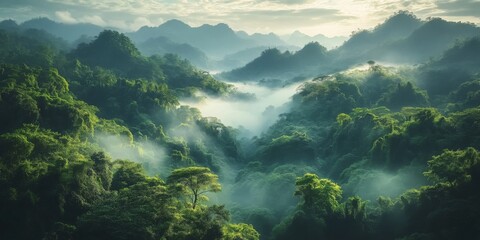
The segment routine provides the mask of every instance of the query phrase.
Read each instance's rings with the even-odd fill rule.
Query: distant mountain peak
[[[26,21],[22,23],[22,25],[37,24],[53,24],[58,23],[46,17],[37,17],[39,18],[34,18]]]
[[[215,27],[225,28],[229,28],[230,29],[229,25],[228,25],[224,23],[217,23],[219,24],[215,25]]]
[[[17,28],[18,26],[17,22],[11,19],[6,19],[8,20],[1,21],[0,24],[0,28],[9,29]]]
[[[293,37],[310,37],[310,36],[298,30],[294,31],[291,35]]]
[[[317,42],[311,42],[307,44],[300,50],[297,52],[314,52],[318,53],[325,52],[328,50],[326,48]]]
[[[407,28],[411,28],[411,26],[418,26],[422,21],[418,18],[411,12],[405,11],[400,11],[390,16],[387,20],[386,18],[385,22],[379,25],[374,29],[376,30],[387,29],[392,29],[392,30],[399,27]]]
[[[177,19],[172,19],[168,20],[159,26],[168,27],[172,27],[176,28],[179,27],[186,28],[190,28],[190,26],[182,21]]]
[[[278,37],[277,35],[271,32],[266,34],[259,33],[255,33],[250,36],[265,36],[274,37]]]
[[[217,30],[225,32],[230,32],[234,34],[236,33],[230,28],[230,26],[224,23],[219,23],[215,25],[208,24],[204,24],[197,28],[200,29],[206,29]]]

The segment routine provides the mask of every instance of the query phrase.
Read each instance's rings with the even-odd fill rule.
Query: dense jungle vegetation
[[[127,36],[112,30],[102,31],[94,40],[72,47],[66,41],[41,30],[22,28],[4,21],[0,28],[0,239],[280,239],[405,239],[413,240],[446,239],[480,239],[480,36],[463,39],[441,55],[414,66],[386,66],[373,61],[363,62],[364,68],[344,69],[303,82],[275,123],[253,137],[246,137],[244,129],[224,125],[219,118],[202,116],[200,110],[179,103],[184,99],[201,100],[201,93],[230,101],[254,101],[237,99],[243,94],[229,84],[218,80],[174,54],[143,56]],[[316,63],[321,64],[336,54],[313,42],[294,55],[269,49],[262,56],[273,58],[280,56],[287,67],[300,67],[286,63],[292,59],[300,63],[314,57],[309,49],[322,55]]]

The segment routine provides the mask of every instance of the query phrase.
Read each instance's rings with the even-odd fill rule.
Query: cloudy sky
[[[256,32],[285,34],[298,30],[311,35],[321,33],[328,36],[343,35],[349,35],[352,31],[373,27],[395,12],[401,10],[409,10],[421,18],[432,17],[440,17],[454,21],[466,21],[480,24],[480,0],[373,0],[369,1],[355,0],[199,0],[195,1],[191,0],[0,0],[0,19],[13,19],[20,22],[36,17],[46,17],[60,22],[69,23],[87,22],[103,26],[109,26],[118,28],[128,31],[135,30],[144,25],[156,26],[170,19],[179,19],[194,27],[205,23],[210,24],[227,23],[235,30],[244,30],[250,33]]]

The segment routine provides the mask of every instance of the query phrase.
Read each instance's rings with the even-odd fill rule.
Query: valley
[[[422,19],[407,11],[397,11],[372,29],[358,30],[348,37],[327,37],[319,33],[311,36],[298,32],[290,34],[248,33],[223,23],[192,26],[179,20],[169,20],[157,26],[143,26],[134,32],[84,23],[61,23],[45,18],[36,18],[20,23],[10,20],[0,21],[0,239],[270,239],[274,240],[301,239],[477,239],[480,235],[480,191],[480,28],[473,23],[457,22],[434,17]]]

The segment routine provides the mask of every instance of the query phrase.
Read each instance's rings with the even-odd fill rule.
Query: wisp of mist
[[[114,159],[127,159],[142,164],[149,174],[159,174],[164,175],[168,174],[168,169],[166,165],[167,154],[165,149],[157,144],[146,140],[138,142],[131,143],[128,137],[108,134],[97,134],[96,140],[100,147]]]
[[[237,100],[216,98],[208,96],[201,102],[193,102],[181,101],[181,105],[188,105],[199,109],[204,117],[215,117],[221,120],[225,125],[235,127],[243,127],[252,133],[252,135],[257,135],[276,121],[279,114],[288,111],[286,104],[302,83],[294,84],[278,88],[270,88],[251,83],[234,83],[235,88],[239,91],[245,93],[250,93],[255,94],[255,100]]]

